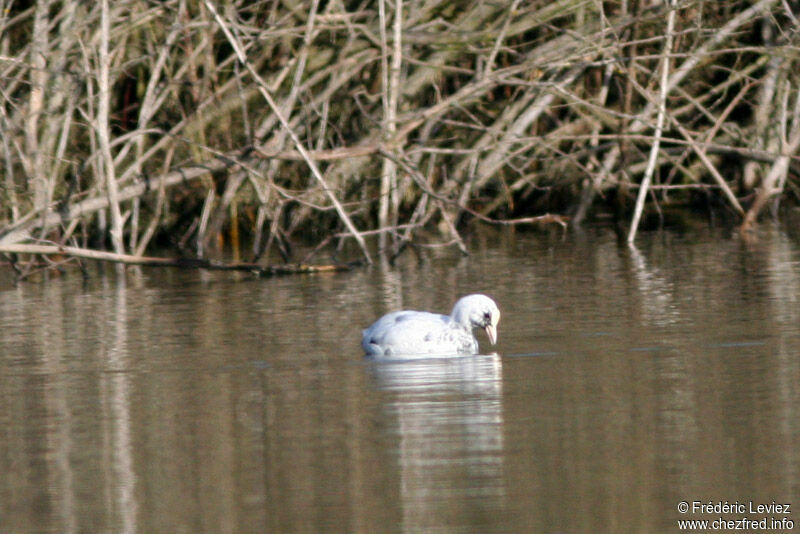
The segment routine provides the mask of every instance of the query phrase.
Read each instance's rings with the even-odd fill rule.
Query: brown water
[[[130,270],[123,276],[95,273],[84,283],[78,275],[13,286],[5,278],[0,291],[0,531],[13,532],[678,532],[678,519],[763,518],[795,521],[800,510],[800,431],[800,245],[780,229],[766,229],[751,243],[723,232],[641,234],[637,251],[619,245],[612,231],[579,234],[491,234],[476,242],[469,258],[435,249],[421,265],[411,253],[398,266],[366,268],[343,274],[257,279],[229,274],[162,270]],[[458,296],[477,290],[493,295],[503,312],[495,355],[402,363],[364,362],[359,345],[360,329],[385,312],[402,307],[447,312]],[[791,503],[790,513],[679,513],[680,502]]]

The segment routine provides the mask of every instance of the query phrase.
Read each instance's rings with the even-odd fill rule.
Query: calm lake
[[[340,273],[258,279],[242,274],[156,269],[129,269],[122,275],[90,265],[87,282],[74,270],[63,277],[14,285],[9,271],[0,276],[0,531],[9,532],[678,532],[681,520],[759,520],[800,523],[800,238],[766,224],[749,241],[726,229],[640,233],[636,250],[619,243],[612,230],[489,233],[473,239],[469,258],[452,249],[426,249],[424,262],[408,251],[394,267],[377,266]],[[482,332],[476,332],[486,355],[396,363],[365,362],[359,345],[361,329],[388,311],[404,308],[448,312],[458,297],[475,291],[490,294],[502,310],[497,347],[489,347]],[[790,511],[721,509],[725,505],[790,504]]]

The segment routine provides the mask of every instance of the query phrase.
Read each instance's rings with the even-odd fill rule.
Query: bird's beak
[[[497,336],[497,326],[499,322],[500,318],[500,314],[499,310],[495,310],[492,314],[490,323],[485,326],[485,331],[488,337],[491,344],[494,345],[496,344]]]
[[[496,344],[497,332],[496,325],[492,324],[490,324],[485,327],[485,331],[488,337],[491,344],[494,345]]]

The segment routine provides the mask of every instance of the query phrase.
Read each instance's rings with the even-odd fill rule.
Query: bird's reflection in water
[[[477,527],[490,515],[496,525],[496,515],[505,508],[505,491],[502,460],[503,454],[502,366],[500,356],[487,355],[380,363],[371,366],[377,387],[389,393],[385,406],[396,423],[398,464],[404,531],[456,530]]]

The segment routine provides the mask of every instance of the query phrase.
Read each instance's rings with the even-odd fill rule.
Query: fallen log
[[[70,246],[34,244],[13,244],[11,245],[0,245],[0,254],[24,254],[54,256],[54,255],[131,265],[145,266],[234,271],[245,271],[262,277],[295,274],[307,274],[327,272],[340,272],[350,270],[361,263],[355,262],[345,264],[306,264],[262,265],[254,263],[240,262],[228,263],[215,260],[179,257],[175,258],[154,257],[140,256],[88,249]]]

